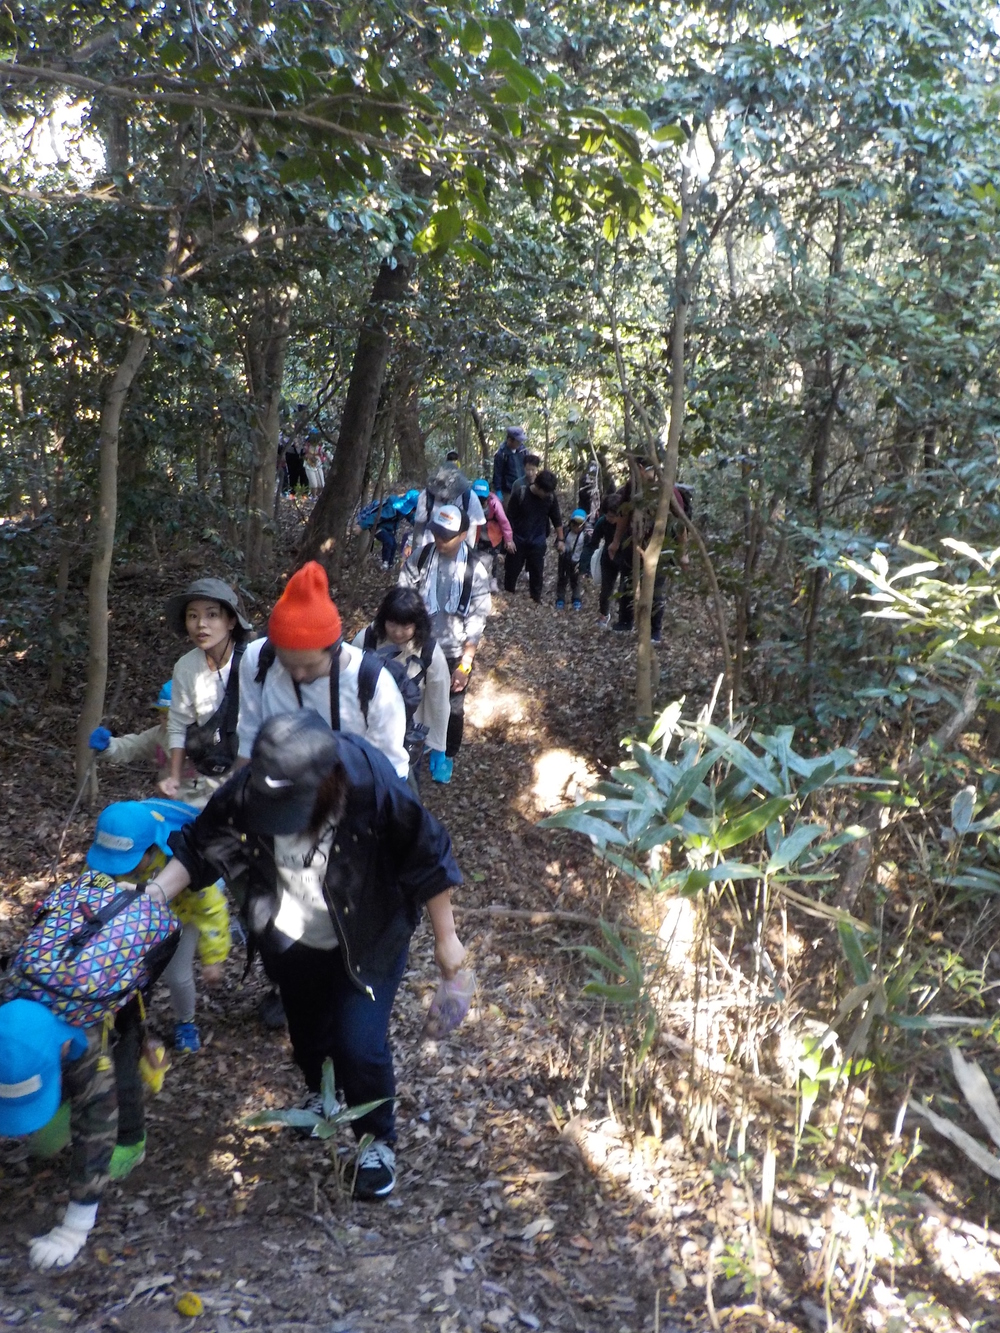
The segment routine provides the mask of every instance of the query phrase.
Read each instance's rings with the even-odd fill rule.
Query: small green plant
[[[321,1114],[302,1108],[292,1108],[259,1112],[247,1118],[244,1123],[250,1128],[277,1126],[310,1129],[313,1136],[322,1140],[332,1140],[342,1128],[365,1116],[389,1099],[384,1098],[352,1107],[342,1107],[337,1096],[333,1063],[328,1057],[323,1063],[321,1090],[323,1108]],[[340,1199],[349,1198],[353,1190],[358,1160],[374,1138],[367,1133],[358,1141],[356,1156],[350,1160],[342,1157],[331,1143],[331,1161]]]

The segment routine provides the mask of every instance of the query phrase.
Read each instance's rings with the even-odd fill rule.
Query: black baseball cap
[[[255,739],[250,758],[250,775],[247,788],[247,815],[255,831],[270,835],[287,835],[303,831],[309,826],[320,784],[340,762],[339,745],[336,735],[315,710],[300,710],[273,716],[264,723]]]

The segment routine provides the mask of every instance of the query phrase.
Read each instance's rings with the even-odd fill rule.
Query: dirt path
[[[534,827],[595,764],[614,762],[631,695],[631,644],[595,628],[593,610],[561,616],[522,597],[499,602],[474,674],[466,741],[449,788],[425,784],[427,804],[449,825],[465,875],[460,930],[473,952],[481,993],[470,1020],[447,1042],[421,1040],[420,1031],[435,981],[429,933],[416,936],[393,1027],[399,1084],[400,1182],[385,1206],[345,1204],[324,1146],[281,1132],[249,1132],[241,1122],[252,1109],[288,1103],[301,1093],[286,1038],[265,1033],[253,1016],[262,981],[240,984],[241,956],[230,959],[225,989],[199,1004],[205,1049],[175,1062],[162,1095],[151,1103],[148,1159],[127,1182],[109,1188],[85,1262],[56,1278],[28,1273],[24,1242],[53,1223],[67,1164],[31,1164],[18,1144],[0,1147],[4,1212],[0,1227],[0,1323],[43,1328],[314,1331],[568,1329],[624,1333],[653,1328],[659,1299],[659,1330],[704,1325],[705,1196],[714,1194],[711,1173],[685,1156],[671,1127],[637,1154],[624,1147],[593,1057],[600,1011],[579,996],[584,970],[569,946],[589,939],[587,927],[494,919],[478,910],[492,905],[613,915],[602,874],[583,844]],[[1,835],[8,866],[0,928],[5,943],[15,937],[43,880],[46,856],[70,798],[65,755],[66,719],[47,709],[11,730],[4,779],[7,808],[23,815]],[[150,577],[118,590],[142,663],[116,731],[143,724],[144,703],[169,671],[174,645],[146,634],[169,578]],[[672,692],[703,692],[709,673],[680,646],[663,650]],[[372,563],[341,607],[353,629],[376,604],[384,580]],[[142,774],[105,770],[104,800],[148,791]],[[192,1323],[173,1312],[176,1295],[188,1289],[200,1294],[206,1313]],[[81,818],[69,834],[70,861],[86,846],[89,824]],[[152,1018],[170,1029],[161,993]]]

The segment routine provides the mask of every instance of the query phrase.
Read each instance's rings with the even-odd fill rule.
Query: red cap
[[[268,626],[268,637],[277,649],[306,650],[332,647],[343,635],[340,615],[330,596],[326,571],[317,561],[309,561],[293,574],[270,615]]]

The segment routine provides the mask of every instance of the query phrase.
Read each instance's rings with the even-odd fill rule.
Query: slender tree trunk
[[[470,412],[478,440],[482,462],[482,471],[488,480],[492,481],[492,457],[489,441],[482,418],[475,404],[470,401]]]
[[[374,424],[387,367],[395,309],[405,296],[413,266],[413,257],[405,253],[395,254],[395,268],[387,260],[383,262],[376,280],[358,341],[335,454],[324,488],[311,513],[299,554],[299,564],[323,557],[335,579],[339,575],[344,555],[344,537],[361,492]]]
[[[637,591],[636,612],[637,648],[636,702],[636,718],[652,718],[652,666],[651,623],[655,578],[667,529],[678,468],[679,448],[683,425],[686,389],[685,372],[686,331],[691,292],[686,248],[691,219],[691,202],[686,180],[681,189],[682,204],[676,246],[674,293],[674,312],[670,338],[671,395],[669,423],[662,453],[658,458],[659,498],[652,531],[642,554],[642,579]]]
[[[108,671],[108,590],[116,527],[118,479],[118,445],[123,408],[131,385],[149,348],[149,335],[138,330],[133,333],[125,354],[106,391],[102,408],[99,444],[99,479],[98,512],[93,534],[93,548],[88,595],[89,651],[87,684],[76,740],[76,778],[81,784],[90,765],[91,753],[87,742],[91,731],[100,724],[103,713]]]
[[[245,555],[245,569],[252,578],[267,566],[272,549],[274,492],[280,425],[280,406],[284,367],[290,328],[291,296],[287,293],[268,290],[258,298],[248,323],[244,346],[245,365],[252,401],[253,427],[253,455],[249,482]]]

